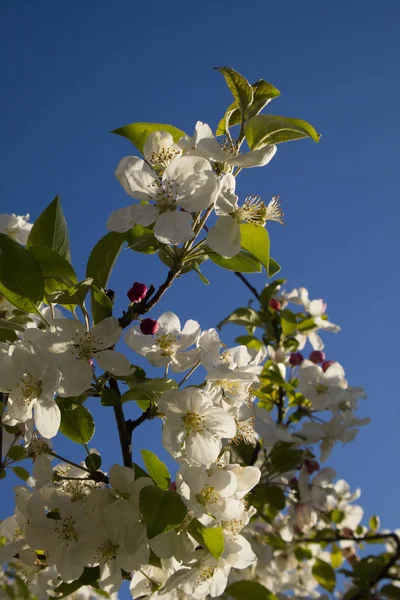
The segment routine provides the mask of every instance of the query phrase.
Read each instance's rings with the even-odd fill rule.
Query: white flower
[[[308,360],[304,360],[298,371],[299,385],[299,391],[312,403],[314,410],[323,410],[331,408],[338,404],[343,400],[348,383],[344,378],[344,371],[340,364],[335,362],[324,372],[321,366],[315,364]]]
[[[28,214],[24,216],[18,216],[14,214],[9,215],[5,214],[0,214],[0,233],[4,233],[13,239],[21,244],[26,245],[28,237],[33,224],[29,223],[28,222],[30,215]]]
[[[187,388],[182,391],[175,389],[166,391],[161,397],[158,403],[159,409],[166,415],[167,419],[163,429],[163,446],[176,458],[184,458],[192,465],[209,465],[216,460],[221,448],[221,438],[234,438],[236,431],[235,421],[232,416],[221,408],[213,406],[212,400],[195,388]]]
[[[62,377],[59,392],[60,396],[77,396],[89,388],[93,378],[93,368],[90,360],[94,358],[102,369],[116,375],[126,375],[130,373],[130,365],[128,359],[122,354],[111,349],[118,341],[122,333],[122,329],[119,325],[118,319],[114,317],[108,317],[96,325],[88,332],[80,321],[67,319],[54,319],[51,324],[51,331],[38,336],[32,337],[32,329],[29,333],[33,343],[47,350],[61,369]]]
[[[266,207],[265,203],[257,196],[250,196],[245,199],[243,206],[238,207],[238,197],[235,193],[236,178],[231,174],[227,173],[223,177],[221,181],[221,191],[216,201],[215,210],[218,218],[214,226],[210,228],[207,239],[207,242],[210,248],[222,256],[227,258],[231,258],[239,253],[241,249],[241,234],[240,225],[243,223],[250,223],[256,227],[261,226],[263,227],[268,220],[273,220],[283,223],[282,216],[278,199],[275,196]]]
[[[182,154],[182,150],[175,143],[171,134],[165,131],[155,131],[148,136],[143,148],[143,154],[146,161],[148,163],[153,167],[166,168],[171,161]]]
[[[225,147],[221,147],[208,124],[198,121],[196,124],[194,134],[192,138],[185,136],[178,142],[178,146],[184,150],[192,154],[196,153],[209,159],[222,164],[229,168],[235,166],[244,168],[264,166],[272,159],[276,152],[277,148],[275,145],[266,145],[260,149],[251,151],[243,154],[239,154],[236,148],[229,146]]]
[[[210,164],[207,160],[201,157],[187,156],[176,158],[169,164],[161,177],[141,159],[136,157],[125,157],[119,164],[116,171],[116,175],[126,192],[134,198],[146,204],[133,205],[116,211],[108,219],[107,228],[113,231],[125,232],[136,224],[148,226],[155,222],[154,231],[155,237],[163,243],[172,244],[179,244],[189,240],[193,237],[191,212],[201,211],[214,203],[219,191],[219,181]],[[182,207],[184,211],[179,211],[177,207]]]
[[[323,468],[314,478],[310,484],[310,477],[306,465],[303,465],[300,471],[298,480],[300,499],[302,503],[311,502],[316,509],[323,511],[329,511],[336,507],[336,495],[334,486],[332,482],[336,475],[335,471],[331,468]]]
[[[316,332],[320,329],[335,333],[340,331],[340,327],[323,318],[326,309],[326,305],[322,299],[310,300],[308,292],[306,288],[300,287],[285,295],[287,301],[303,306],[307,313],[314,319],[315,327],[304,333],[297,334],[295,337],[299,343],[299,350],[303,349],[308,339],[314,350],[322,350],[324,345],[320,337]]]
[[[32,346],[18,341],[9,347],[8,355],[3,351],[0,355],[0,389],[8,393],[7,409],[6,416],[15,423],[28,423],[34,417],[35,424],[40,434],[47,439],[56,436],[60,423],[60,411],[54,400],[54,396],[60,384],[61,375],[57,367],[50,363],[44,361],[42,356],[36,354]]]
[[[126,344],[136,352],[141,355],[146,357],[153,366],[165,366],[170,364],[173,372],[182,372],[192,367],[200,359],[200,354],[198,349],[186,350],[191,346],[195,344],[199,338],[200,334],[200,324],[192,319],[186,322],[183,329],[181,331],[181,324],[178,317],[174,313],[167,311],[161,315],[157,321],[159,325],[157,332],[154,336],[145,335],[140,332],[139,326],[133,326],[126,333],[124,337]]]

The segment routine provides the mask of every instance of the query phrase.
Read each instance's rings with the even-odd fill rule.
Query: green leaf
[[[64,409],[71,408],[73,404],[74,405],[79,405],[83,404],[86,400],[87,399],[87,395],[88,394],[84,393],[80,395],[75,397],[62,397],[57,395],[55,399],[55,400],[58,405],[60,409]]]
[[[253,256],[261,262],[268,272],[270,259],[270,244],[268,232],[263,226],[255,226],[249,223],[240,225],[241,237],[241,245],[243,249],[247,251]]]
[[[226,594],[238,600],[278,600],[276,595],[269,591],[269,590],[259,583],[254,581],[240,581],[232,584],[227,587],[225,591]]]
[[[239,308],[232,312],[229,316],[224,319],[217,325],[218,329],[222,329],[222,326],[229,323],[249,327],[259,327],[262,323],[259,314],[255,310],[251,308],[244,308]]]
[[[85,464],[87,468],[91,471],[96,471],[100,469],[102,462],[101,456],[95,452],[91,452],[90,455],[86,456],[85,460]]]
[[[248,109],[252,103],[253,99],[253,89],[252,87],[245,77],[230,67],[218,67],[215,69],[222,73],[229,88],[241,112],[242,118],[244,120]]]
[[[141,153],[143,153],[143,149],[148,136],[155,131],[165,131],[171,134],[175,142],[179,141],[181,137],[185,135],[185,132],[173,126],[165,124],[157,123],[139,122],[130,124],[114,130],[110,132],[126,138],[132,142]]]
[[[5,329],[7,329],[13,331],[21,331],[21,332],[25,331],[25,327],[14,321],[2,318],[0,318],[0,328]]]
[[[285,309],[280,312],[281,320],[282,330],[285,336],[289,335],[294,332],[297,328],[297,322],[295,313],[294,313],[287,309]]]
[[[381,588],[380,593],[387,598],[391,600],[400,600],[400,588],[391,584],[386,584],[388,585],[385,585]]]
[[[29,250],[40,267],[44,278],[45,290],[46,294],[50,294],[56,291],[66,290],[77,283],[77,278],[74,270],[70,263],[55,251],[48,247],[44,246],[31,246]]]
[[[241,123],[241,112],[235,100],[228,108],[225,113],[223,118],[220,121],[217,127],[216,132],[216,136],[222,135],[226,134],[230,127]]]
[[[93,436],[95,430],[95,426],[93,418],[91,414],[87,408],[81,405],[73,405],[68,408],[60,408],[61,412],[61,417],[60,432],[74,442],[81,444],[87,444]]]
[[[97,565],[97,567],[85,567],[83,573],[79,579],[68,583],[63,582],[53,590],[62,596],[57,595],[58,599],[67,598],[71,594],[77,590],[84,585],[90,585],[94,584],[99,579],[100,575],[100,569]]]
[[[298,331],[300,332],[304,332],[309,331],[313,329],[315,329],[316,326],[313,318],[306,318],[298,323]]]
[[[334,509],[331,513],[331,520],[336,524],[340,524],[343,520],[345,518],[345,514],[344,512],[337,509]]]
[[[267,272],[268,270],[268,277],[271,278],[281,270],[281,267],[278,262],[271,258],[270,258],[268,267]]]
[[[271,100],[279,96],[280,96],[280,91],[274,86],[268,82],[262,79],[260,79],[252,86],[254,95],[253,101],[247,117],[251,118],[258,114]]]
[[[371,516],[369,520],[369,528],[374,532],[375,532],[379,529],[380,525],[380,518],[377,516]]]
[[[86,277],[93,277],[93,283],[100,288],[105,288],[117,258],[126,239],[126,233],[110,232],[100,239],[94,247],[89,257],[86,270]],[[111,315],[112,311],[97,300],[91,292],[91,302],[92,314],[94,325],[105,318]]]
[[[136,480],[142,477],[149,477],[149,476],[138,464],[134,463],[133,462],[134,478]]]
[[[19,339],[17,335],[13,330],[0,327],[0,342],[11,342],[11,343],[18,340]]]
[[[74,285],[69,288],[62,291],[52,293],[47,295],[47,300],[67,307],[68,308],[74,305],[83,306],[87,294],[92,287],[93,283],[93,278],[89,278]]]
[[[211,553],[213,557],[217,560],[221,557],[224,551],[224,542],[223,531],[221,527],[215,527],[207,528],[197,519],[193,518],[188,527],[188,532],[197,542]]]
[[[128,232],[127,236],[127,240],[128,248],[135,251],[146,254],[153,254],[157,252],[162,246],[156,238],[153,233],[152,229],[138,225],[137,225]]]
[[[310,124],[302,120],[267,114],[265,115],[258,115],[249,120],[246,124],[245,129],[246,140],[251,150],[260,148],[267,144],[274,144],[302,138],[309,137],[318,143],[320,136]]]
[[[269,303],[269,301],[273,296],[275,292],[276,289],[281,285],[287,282],[283,279],[278,279],[265,286],[260,295],[260,301],[263,307],[268,307]]]
[[[281,487],[275,486],[267,486],[263,487],[264,495],[266,500],[270,505],[279,510],[283,510],[286,504],[286,499],[283,491]]]
[[[244,345],[248,347],[248,348],[252,348],[258,351],[259,350],[261,349],[263,345],[261,341],[257,338],[251,335],[245,335],[243,336],[239,336],[234,340],[239,344]]]
[[[300,547],[296,547],[294,552],[296,559],[300,562],[304,560],[310,560],[312,557],[312,553],[309,549]]]
[[[208,253],[209,258],[216,264],[221,267],[228,270],[242,272],[244,273],[261,272],[262,266],[260,262],[250,254],[246,252],[242,251],[239,254],[232,258],[227,259],[214,252],[210,251]]]
[[[7,455],[11,460],[15,461],[19,461],[25,459],[27,456],[26,449],[21,446],[12,446],[8,451]]]
[[[169,389],[176,388],[178,384],[174,380],[162,378],[157,378],[153,379],[147,379],[146,381],[136,380],[127,382],[130,387],[130,389],[122,395],[121,400],[122,403],[132,400],[136,401],[143,410],[147,409],[151,401],[156,401],[163,393]]]
[[[54,251],[67,261],[71,261],[69,238],[66,221],[62,209],[60,200],[57,195],[55,198],[39,216],[35,221],[29,235],[27,242],[27,248],[34,246],[46,246]]]
[[[29,251],[17,242],[4,234],[0,234],[0,293],[15,306],[21,310],[28,313],[36,313],[37,309],[36,304],[42,301],[44,297],[44,279],[40,268],[36,261]]]
[[[187,509],[177,493],[172,491],[165,491],[158,487],[154,486],[147,486],[140,490],[139,502],[140,510],[146,523],[147,530],[147,534],[150,539],[160,534],[174,529],[179,526],[187,514]]]
[[[317,582],[325,589],[330,592],[334,590],[336,583],[336,575],[334,570],[330,564],[317,558],[312,569],[312,573]]]
[[[11,467],[11,469],[14,473],[15,475],[21,479],[26,482],[29,477],[31,476],[29,472],[25,469],[19,466],[15,466],[17,467]]]
[[[336,569],[340,567],[343,561],[343,558],[342,553],[338,545],[336,544],[332,544],[331,551],[331,564],[332,568]]]
[[[273,467],[276,472],[285,472],[294,469],[301,463],[303,455],[302,451],[295,448],[293,444],[282,442],[278,442],[273,448],[269,456],[269,460],[271,461]]]
[[[141,452],[145,466],[149,475],[157,485],[164,490],[168,490],[171,482],[170,474],[166,466],[155,454],[148,450],[141,450]]]
[[[121,397],[119,393],[115,389],[103,388],[101,392],[101,402],[102,406],[115,406],[121,403]]]

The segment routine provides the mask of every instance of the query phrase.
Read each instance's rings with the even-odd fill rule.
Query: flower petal
[[[99,363],[100,368],[113,374],[118,376],[129,375],[131,372],[130,362],[125,355],[119,352],[111,350],[105,350],[99,352],[95,355],[98,365]]]
[[[154,229],[154,235],[160,242],[168,244],[176,245],[187,241],[193,238],[194,234],[192,227],[192,217],[188,212],[174,211],[169,211],[158,216]]]
[[[116,177],[120,182],[127,194],[140,201],[147,201],[153,196],[152,191],[154,185],[158,186],[158,179],[156,173],[141,159],[137,157],[127,156],[121,160],[115,172]]]
[[[240,252],[241,246],[241,238],[240,227],[236,220],[232,217],[227,215],[218,218],[214,226],[210,228],[207,238],[207,242],[211,249],[226,258],[231,258],[235,256]]]
[[[36,428],[43,437],[50,439],[54,437],[57,433],[60,425],[61,417],[60,409],[59,408],[55,401],[48,401],[38,400],[34,407],[34,417]]]

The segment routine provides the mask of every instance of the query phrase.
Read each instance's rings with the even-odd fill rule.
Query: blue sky
[[[239,180],[239,194],[257,193],[266,198],[279,193],[285,210],[286,228],[271,224],[272,254],[281,264],[289,287],[305,285],[312,296],[326,299],[331,320],[343,326],[339,335],[325,334],[327,356],[342,363],[350,383],[366,387],[369,398],[361,404],[361,414],[373,418],[351,446],[336,449],[330,464],[355,487],[361,487],[367,515],[380,513],[384,527],[396,527],[400,489],[397,474],[399,400],[397,391],[398,333],[398,140],[400,132],[398,113],[399,4],[393,0],[382,3],[343,1],[333,3],[284,1],[276,4],[258,0],[246,5],[239,2],[108,2],[101,0],[95,3],[15,3],[3,0],[0,7],[0,68],[2,88],[0,99],[1,212],[31,213],[33,220],[58,192],[61,197],[71,233],[74,263],[83,278],[87,255],[104,232],[107,215],[130,202],[112,174],[121,157],[134,152],[129,143],[108,131],[134,121],[156,121],[174,124],[190,134],[198,118],[215,126],[231,99],[222,77],[211,67],[228,64],[252,80],[267,78],[283,95],[268,106],[272,113],[307,119],[324,135],[318,145],[308,140],[281,145],[275,158],[266,168],[247,170]],[[184,320],[194,317],[207,329],[231,311],[247,302],[248,292],[234,276],[208,265],[203,270],[212,283],[206,288],[194,274],[178,282],[154,312],[154,317],[171,308]],[[124,294],[134,280],[157,284],[165,277],[165,268],[157,259],[125,251],[110,284],[117,292],[119,310],[124,306]],[[94,445],[107,451],[108,465],[119,457],[110,414],[100,416]],[[145,424],[136,434],[135,448],[157,449],[156,425]],[[266,282],[265,274],[252,276],[252,282],[261,289]],[[8,501],[2,504],[0,517],[11,509]],[[230,343],[236,331],[226,331],[225,340]],[[1,482],[4,490],[11,484],[11,478]],[[79,447],[70,451],[79,459]]]

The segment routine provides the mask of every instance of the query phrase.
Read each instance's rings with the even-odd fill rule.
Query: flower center
[[[235,215],[238,223],[248,222],[256,226],[260,225],[264,226],[266,222],[267,218],[267,208],[264,203],[259,196],[255,195],[251,195],[246,198],[242,207],[237,209]]]
[[[315,389],[317,393],[317,394],[321,394],[325,393],[328,389],[328,387],[326,384],[318,383],[315,385]]]
[[[215,491],[213,486],[209,485],[205,485],[200,493],[196,494],[196,499],[198,503],[204,506],[211,504],[216,504],[220,497],[219,493]]]
[[[216,380],[213,385],[219,386],[222,390],[223,392],[227,392],[232,394],[236,394],[240,392],[241,390],[241,384],[239,381],[231,380]]]
[[[205,418],[196,413],[189,410],[182,418],[182,420],[188,433],[194,431],[199,433],[203,432],[205,428],[204,425]]]
[[[20,377],[18,382],[16,386],[19,390],[20,397],[24,404],[29,404],[35,400],[41,395],[42,391],[42,385],[41,381],[37,381],[31,373],[27,372]]]
[[[65,517],[56,523],[55,531],[59,539],[69,542],[75,541],[74,542],[78,541],[78,534],[75,528],[75,523],[72,517]]]
[[[156,205],[159,209],[160,214],[164,213],[168,211],[173,211],[177,209],[176,196],[177,196],[176,189],[178,185],[172,180],[168,180],[161,183],[157,181],[149,184],[151,191],[150,193],[151,195],[149,199],[154,201]]]
[[[157,335],[155,340],[157,345],[161,351],[161,356],[173,356],[174,352],[172,345],[176,340],[176,335],[170,333],[165,334]]]
[[[98,350],[95,340],[93,336],[90,332],[86,332],[81,336],[75,336],[73,339],[73,343],[74,353],[77,360],[83,360],[90,361],[94,353]]]
[[[147,161],[154,166],[158,165],[160,166],[167,167],[170,162],[175,158],[181,154],[182,151],[171,148],[162,148],[157,152],[153,152],[148,158],[147,156]]]
[[[203,567],[200,571],[199,569],[199,573],[197,577],[197,583],[200,584],[212,578],[215,572],[216,568],[216,566],[210,566],[206,567]]]
[[[105,543],[98,547],[98,554],[100,558],[100,561],[109,565],[111,561],[116,559],[116,554],[118,550],[119,546],[111,543],[108,539]]]
[[[17,236],[20,233],[21,229],[18,225],[17,225],[10,227],[6,227],[4,230],[5,234],[9,235],[11,237]]]

